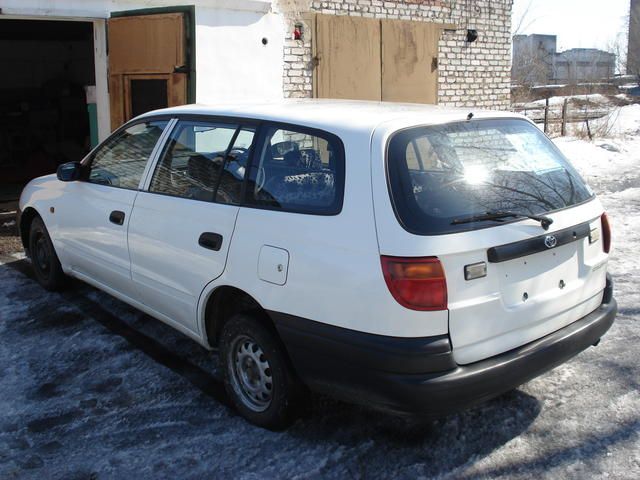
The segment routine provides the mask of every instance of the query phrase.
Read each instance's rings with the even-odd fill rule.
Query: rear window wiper
[[[546,216],[540,215],[534,215],[525,213],[509,211],[488,211],[487,213],[461,218],[456,219],[451,222],[452,225],[456,225],[480,221],[493,220],[499,220],[510,217],[523,217],[532,219],[540,222],[543,229],[548,230],[549,226],[553,223],[552,219]]]

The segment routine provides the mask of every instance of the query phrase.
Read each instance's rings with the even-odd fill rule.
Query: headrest
[[[293,167],[300,167],[302,158],[300,150],[291,150],[284,154],[283,159],[286,166]]]

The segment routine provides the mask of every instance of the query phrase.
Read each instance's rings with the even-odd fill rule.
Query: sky
[[[544,34],[554,34],[558,36],[558,51],[574,48],[599,48],[608,50],[625,28],[625,20],[628,16],[630,0],[514,0],[513,17],[513,23],[514,29],[530,3],[529,13],[525,17],[522,31],[513,33],[529,34],[533,33]]]

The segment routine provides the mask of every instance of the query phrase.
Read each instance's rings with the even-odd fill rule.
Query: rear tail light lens
[[[447,293],[446,280],[441,263],[437,257],[411,258],[382,256],[381,260],[384,277],[389,290],[398,303],[409,309],[424,311],[447,310]]]
[[[607,214],[603,213],[601,217],[602,229],[602,235],[603,249],[605,253],[609,253],[611,246],[611,229],[609,220]]]

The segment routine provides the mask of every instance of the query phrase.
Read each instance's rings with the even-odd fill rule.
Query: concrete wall
[[[441,0],[344,0],[340,1],[314,0],[275,0],[273,8],[286,16],[287,22],[284,58],[284,81],[285,97],[311,97],[313,89],[312,37],[309,25],[304,22],[306,32],[303,40],[292,40],[293,24],[303,19],[305,14],[310,11],[319,13],[456,24],[456,31],[442,33],[439,51],[439,76],[438,103],[451,106],[507,109],[510,105],[511,16],[512,10],[512,0],[447,1]],[[479,39],[473,43],[466,43],[466,29],[478,29]]]

